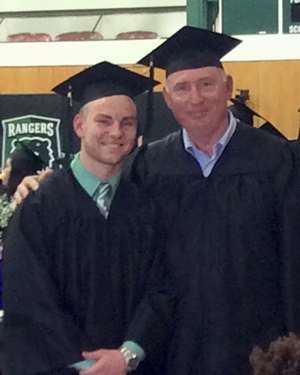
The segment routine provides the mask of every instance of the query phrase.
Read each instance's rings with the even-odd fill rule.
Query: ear
[[[84,133],[83,126],[84,122],[83,115],[81,113],[77,113],[74,118],[73,121],[73,127],[75,132],[80,139],[83,137]]]
[[[233,79],[231,75],[227,75],[226,78],[226,86],[227,96],[227,100],[230,100],[232,96],[233,90]]]
[[[170,94],[167,90],[166,87],[164,87],[162,93],[164,99],[169,109],[172,109],[172,98]]]

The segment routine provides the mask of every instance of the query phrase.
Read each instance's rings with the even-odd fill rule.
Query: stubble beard
[[[99,145],[96,150],[96,148],[91,145],[87,144],[86,147],[86,153],[91,159],[100,164],[107,166],[116,167],[122,164],[123,160],[127,157],[130,152],[132,148],[132,147],[125,149],[122,150],[122,153],[118,154],[110,153],[112,154],[110,154],[104,150],[103,151],[99,148],[101,148],[105,149],[105,146]]]

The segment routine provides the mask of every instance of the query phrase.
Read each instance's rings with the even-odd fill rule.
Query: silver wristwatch
[[[128,372],[130,372],[136,370],[140,362],[140,358],[134,353],[124,346],[119,349],[120,351],[123,355],[127,366]]]

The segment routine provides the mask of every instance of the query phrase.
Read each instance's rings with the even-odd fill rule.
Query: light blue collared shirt
[[[185,129],[183,129],[183,141],[185,150],[189,153],[195,158],[199,165],[203,173],[204,177],[209,177],[215,165],[219,159],[230,140],[236,130],[237,122],[232,113],[228,110],[229,120],[229,125],[226,131],[220,139],[216,144],[213,149],[213,154],[211,157],[198,149],[194,143],[193,143]]]

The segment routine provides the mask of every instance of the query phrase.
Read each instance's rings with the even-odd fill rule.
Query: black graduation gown
[[[79,184],[70,170],[60,170],[45,182],[37,192],[33,192],[22,204],[12,218],[4,248],[4,333],[8,370],[9,375],[22,375],[47,372],[54,373],[68,365],[82,360],[81,351],[86,350],[93,350],[101,348],[117,348],[123,341],[130,321],[145,289],[148,274],[158,249],[157,225],[155,210],[150,200],[139,192],[135,186],[121,179],[111,207],[109,218],[105,220],[94,202]]]
[[[287,142],[245,125],[238,124],[236,131],[208,178],[204,178],[200,168],[194,158],[184,150],[181,132],[171,134],[162,140],[144,147],[138,151],[127,170],[132,180],[147,188],[158,204],[168,231],[168,239],[166,244],[167,262],[176,281],[179,292],[179,301],[174,322],[174,334],[166,361],[168,369],[164,374],[175,375],[203,374],[210,375],[246,375],[250,373],[249,356],[254,345],[265,346],[280,335],[291,331],[299,333],[300,317],[300,237],[300,196],[298,167],[294,155]]]

